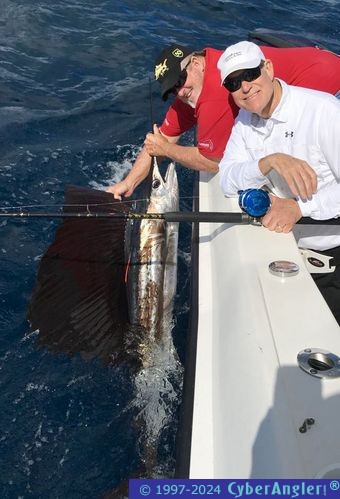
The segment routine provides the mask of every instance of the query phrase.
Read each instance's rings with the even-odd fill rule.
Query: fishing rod
[[[179,222],[219,223],[248,224],[261,225],[261,220],[270,208],[270,198],[268,192],[262,189],[247,189],[239,192],[239,205],[242,210],[241,212],[191,212],[179,211],[160,213],[153,213],[145,212],[141,213],[133,212],[91,212],[88,205],[81,205],[88,210],[79,212],[63,211],[65,212],[34,212],[24,211],[2,212],[0,207],[0,218],[84,218],[130,220],[162,220],[170,223]],[[319,225],[340,225],[340,217],[326,220],[316,220],[309,217],[303,217],[297,221],[298,224]],[[67,205],[71,209],[72,205]],[[79,207],[80,205],[73,205]]]
[[[248,224],[261,225],[261,217],[255,217],[243,212],[186,212],[182,211],[159,213],[136,213],[132,212],[128,213],[90,212],[28,212],[21,211],[17,212],[0,212],[0,218],[43,218],[60,219],[77,218],[82,219],[84,218],[120,220],[162,220],[171,223],[178,222],[219,223]],[[317,220],[307,217],[302,217],[296,224],[319,225],[340,225],[340,218],[336,218],[325,220]]]
[[[27,212],[19,211],[21,212],[8,212],[0,213],[0,218],[84,218],[130,220],[162,220],[168,222],[191,222],[224,223],[249,223],[254,218],[244,213],[220,212],[185,212],[147,213],[131,213],[87,212]]]

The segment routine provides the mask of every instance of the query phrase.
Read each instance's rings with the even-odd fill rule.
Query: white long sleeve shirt
[[[249,188],[259,188],[266,186],[274,194],[282,198],[294,198],[285,181],[273,170],[266,176],[261,173],[258,163],[261,158],[273,153],[285,153],[305,161],[313,168],[317,175],[318,187],[311,200],[297,199],[303,216],[308,216],[318,220],[324,220],[340,216],[340,101],[328,93],[291,86],[280,80],[282,88],[282,96],[279,104],[269,119],[265,119],[241,109],[236,120],[222,160],[220,164],[221,186],[225,195],[231,197],[236,195],[239,190]],[[313,226],[295,225],[294,233],[301,247],[322,250],[340,246],[340,226]]]

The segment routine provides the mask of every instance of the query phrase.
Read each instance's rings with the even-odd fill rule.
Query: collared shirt
[[[164,121],[160,129],[165,135],[172,136],[177,136],[197,125],[197,147],[202,155],[210,159],[220,159],[223,154],[227,140],[226,133],[226,129],[231,130],[234,120],[238,113],[238,109],[232,99],[228,100],[228,92],[221,84],[221,79],[220,74],[217,68],[217,62],[223,51],[210,48],[205,48],[205,67],[202,91],[198,99],[195,109],[184,103],[179,98],[175,98],[167,113]]]
[[[340,216],[340,101],[329,94],[312,90],[291,86],[280,80],[282,88],[282,96],[280,102],[269,119],[264,119],[242,109],[235,122],[231,136],[220,164],[222,189],[226,196],[235,196],[240,189],[266,187],[274,194],[283,198],[294,198],[285,181],[273,170],[265,177],[261,172],[258,165],[259,159],[274,153],[285,153],[305,161],[313,168],[317,175],[318,188],[311,200],[297,199],[303,216],[308,216],[318,220],[324,220]],[[340,226],[297,226],[293,229],[300,246],[322,250],[340,246]]]
[[[236,117],[239,111],[231,95],[221,84],[220,72],[217,67],[217,61],[224,51],[206,48],[206,64],[202,91],[195,109],[175,98],[168,110],[160,129],[165,135],[173,137],[178,136],[197,125],[197,146],[201,154],[210,159],[214,159],[222,157]],[[273,62],[277,76],[290,84],[310,88],[335,94],[340,88],[340,57],[330,52],[313,47],[278,48],[261,46],[264,56]]]

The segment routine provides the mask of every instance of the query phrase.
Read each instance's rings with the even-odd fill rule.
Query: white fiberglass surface
[[[292,234],[274,234],[262,227],[201,224],[200,237],[200,267],[199,322],[191,466],[191,476],[198,478],[312,478],[328,466],[340,461],[340,437],[338,416],[340,409],[340,380],[321,380],[305,373],[297,366],[297,353],[306,348],[323,348],[340,354],[340,330],[305,267]],[[227,200],[220,194],[217,177],[207,182],[201,182],[200,198],[202,211],[230,211],[235,209],[235,200]],[[269,262],[279,259],[293,261],[300,266],[298,276],[282,279],[271,274],[268,269]],[[298,430],[307,418],[314,418],[315,424],[302,433]]]

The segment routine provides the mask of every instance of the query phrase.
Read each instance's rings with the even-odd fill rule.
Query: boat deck
[[[190,468],[190,478],[340,478],[340,379],[321,379],[304,372],[297,364],[297,353],[308,348],[319,348],[340,355],[340,332],[339,327],[306,268],[292,234],[273,233],[262,227],[248,225],[200,224],[199,251],[199,307],[196,370]],[[237,200],[223,198],[216,176],[201,174],[200,187],[200,211],[239,211]],[[269,273],[268,264],[275,260],[288,260],[297,263],[300,268],[298,275],[284,279]],[[305,425],[305,434],[299,430],[307,418],[316,421],[311,425]]]

